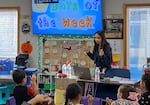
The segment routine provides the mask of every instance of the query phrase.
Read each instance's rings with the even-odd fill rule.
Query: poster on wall
[[[123,19],[104,19],[104,26],[105,34],[106,38],[115,39],[122,39],[123,37]]]
[[[43,3],[42,4],[42,0],[38,1],[40,0],[32,0],[32,29],[33,34],[38,34],[36,35],[42,34],[46,35],[47,34],[55,35],[56,34],[76,34],[89,35],[93,35],[96,31],[101,30],[102,30],[102,1],[100,0],[59,0],[59,2],[53,3],[48,3],[43,0],[45,2]]]

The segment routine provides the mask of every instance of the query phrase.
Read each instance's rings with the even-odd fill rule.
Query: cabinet
[[[41,94],[48,94],[53,95],[53,94],[55,90],[55,75],[51,74],[46,73],[48,74],[38,73],[37,76],[37,81],[38,87],[40,91]]]

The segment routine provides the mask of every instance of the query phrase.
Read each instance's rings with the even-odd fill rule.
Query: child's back
[[[35,80],[36,81],[33,77],[34,81],[33,79],[32,84],[35,86],[30,86],[28,87],[23,85],[25,84],[27,80],[25,72],[21,70],[16,70],[14,71],[13,72],[13,79],[16,84],[16,87],[14,89],[13,94],[16,101],[16,105],[20,105],[24,102],[22,101],[27,101],[31,99],[32,97],[36,95],[37,91],[36,86]]]
[[[138,100],[138,96],[137,98],[138,95],[133,87],[129,85],[121,85],[118,89],[117,97],[118,99],[114,101],[110,100],[112,99],[106,98],[106,100],[107,104],[110,105],[139,105]]]
[[[14,95],[16,101],[16,105],[21,105],[23,101],[27,101],[31,99],[33,97],[28,95],[27,94],[27,87],[25,86],[16,86],[14,89],[13,95]]]
[[[137,103],[136,102],[125,99],[119,99],[114,101],[110,104],[113,105],[137,105]]]

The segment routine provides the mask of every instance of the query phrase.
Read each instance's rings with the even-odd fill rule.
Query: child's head
[[[12,75],[13,77],[13,79],[16,84],[20,84],[24,85],[25,84],[27,80],[26,77],[26,73],[22,70],[14,70]]]
[[[128,85],[121,85],[118,90],[117,96],[118,100],[119,98],[128,99],[128,98],[130,94],[130,92],[135,92],[135,90],[132,86]]]
[[[68,103],[68,101],[70,101],[74,100],[80,102],[82,94],[82,90],[80,86],[78,84],[74,83],[71,84],[70,83],[66,89],[66,100],[65,105],[69,104]]]
[[[147,90],[148,91],[150,91],[150,74],[144,74],[142,77],[142,78],[140,82],[140,87]]]

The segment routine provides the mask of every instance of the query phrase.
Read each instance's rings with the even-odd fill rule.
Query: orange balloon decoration
[[[26,41],[28,42],[22,43],[21,48],[22,53],[26,54],[30,54],[32,51],[32,44],[31,46],[30,41]]]

